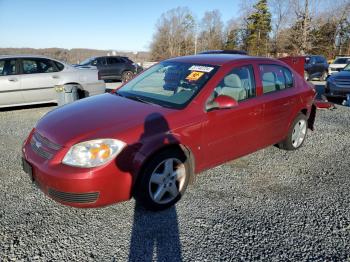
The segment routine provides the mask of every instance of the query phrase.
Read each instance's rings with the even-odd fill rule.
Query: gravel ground
[[[50,106],[0,112],[0,261],[16,260],[29,261],[147,261],[153,260],[162,261],[249,261],[253,260],[282,261],[350,261],[350,166],[350,109],[340,106],[335,110],[318,111],[315,132],[309,132],[307,141],[299,151],[287,152],[271,147],[215,168],[200,174],[194,186],[189,187],[184,197],[176,207],[159,213],[151,213],[135,205],[134,200],[100,209],[75,209],[61,205],[49,199],[31,184],[26,174],[20,170],[21,143],[39,118],[54,107]]]

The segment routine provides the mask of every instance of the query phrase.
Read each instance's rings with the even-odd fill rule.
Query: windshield
[[[83,61],[82,61],[79,65],[85,66],[83,65],[89,65],[94,58],[89,58]]]
[[[350,58],[338,58],[332,63],[335,64],[346,64],[350,62]]]
[[[350,71],[350,63],[342,70],[346,71]]]
[[[198,64],[192,64],[176,62],[169,62],[165,61],[154,66],[129,82],[117,91],[117,94],[143,102],[157,104],[161,106],[180,109],[186,106],[202,88],[205,84],[213,75],[217,71],[217,66]]]

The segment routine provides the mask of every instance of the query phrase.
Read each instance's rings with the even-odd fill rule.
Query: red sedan
[[[23,168],[49,197],[64,204],[77,207],[97,207],[127,200],[133,196],[148,209],[160,210],[175,204],[181,197],[195,174],[228,161],[248,154],[276,143],[281,149],[294,150],[299,148],[305,140],[308,128],[312,129],[315,116],[315,109],[313,102],[315,95],[314,89],[288,65],[278,60],[241,55],[221,54],[204,54],[200,55],[174,58],[159,63],[136,77],[111,94],[105,94],[85,99],[56,109],[47,114],[39,121],[26,140],[23,147]]]

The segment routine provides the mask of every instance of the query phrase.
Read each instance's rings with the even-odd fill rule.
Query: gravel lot
[[[350,135],[350,108],[338,106],[336,110],[317,111],[316,132],[310,132],[307,141],[299,151],[287,152],[271,147],[200,174],[194,186],[189,187],[186,194],[176,207],[159,213],[152,213],[144,210],[131,201],[99,209],[76,209],[63,206],[51,200],[32,185],[20,165],[21,143],[39,118],[54,106],[0,111],[0,261],[14,260],[33,261],[141,261],[202,261],[235,260],[302,261],[306,260],[325,261],[350,261]]]

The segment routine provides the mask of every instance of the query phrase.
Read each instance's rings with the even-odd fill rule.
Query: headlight
[[[97,140],[92,140],[84,142],[79,143],[71,147],[65,156],[62,162],[67,165],[87,168],[92,167],[96,167],[104,164],[111,160],[120,153],[126,144],[124,142],[114,139],[99,139]]]

